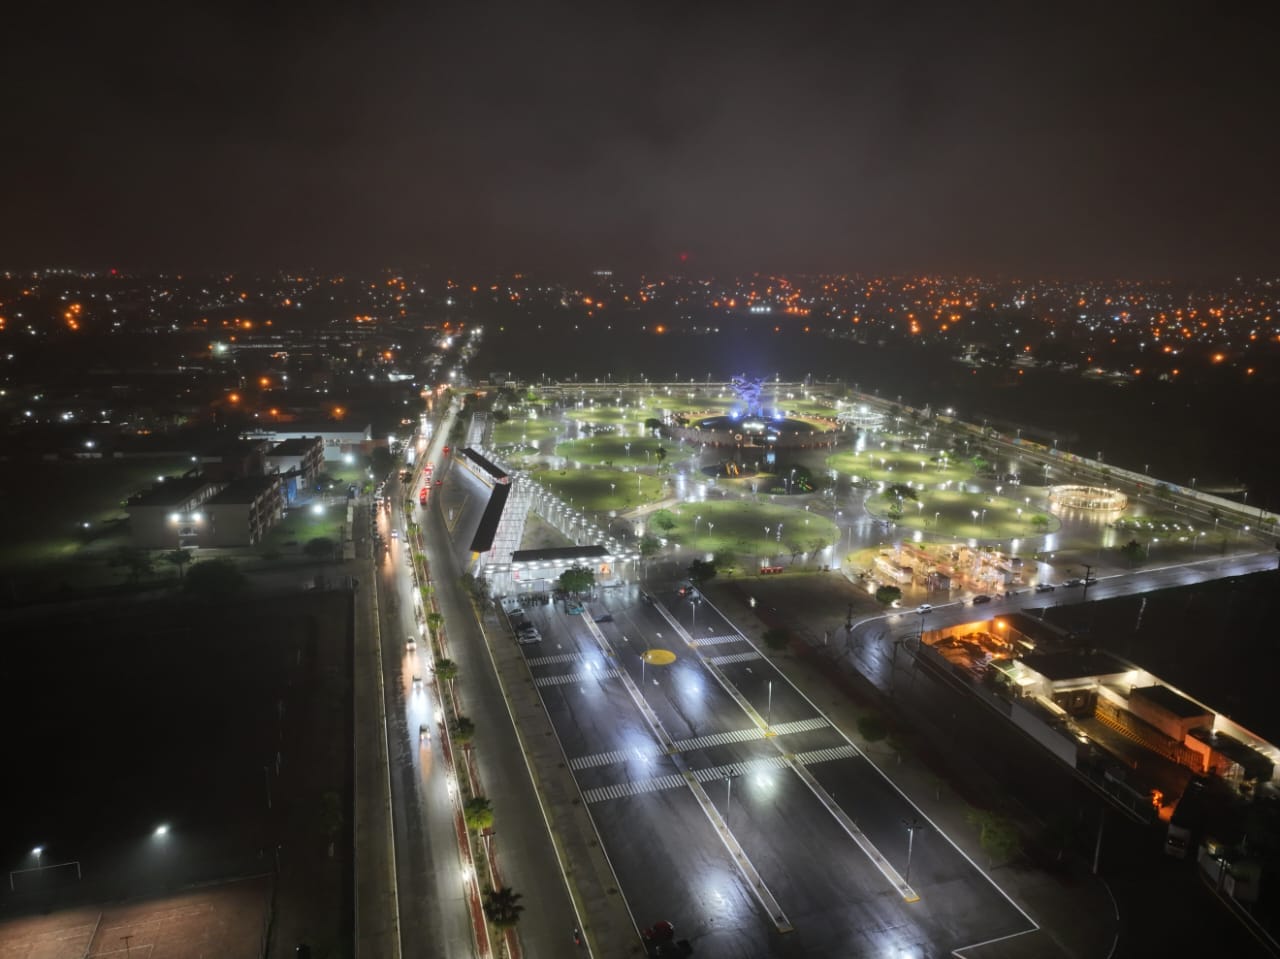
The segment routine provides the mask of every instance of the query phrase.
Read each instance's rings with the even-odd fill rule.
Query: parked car
[[[1035,590],[1036,593],[1045,593],[1054,591],[1056,589],[1055,585],[1046,583],[1041,583],[1036,585]]]

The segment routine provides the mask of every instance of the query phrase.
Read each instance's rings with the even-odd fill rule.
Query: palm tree
[[[485,796],[476,796],[466,801],[464,808],[464,819],[468,828],[475,832],[481,832],[492,827],[494,818],[491,802]]]
[[[519,921],[520,914],[525,908],[518,903],[522,895],[505,886],[495,890],[491,887],[486,887],[483,894],[483,909],[488,920],[499,929],[513,928]]]
[[[437,660],[434,667],[435,673],[437,678],[446,682],[449,684],[451,698],[453,694],[453,682],[459,673],[459,668],[455,661],[445,658]]]

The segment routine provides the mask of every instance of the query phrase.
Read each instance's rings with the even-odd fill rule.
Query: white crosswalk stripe
[[[611,799],[615,799],[657,791],[684,787],[686,783],[681,775],[671,774],[662,777],[628,782],[590,789],[583,792],[583,798],[589,804]]]
[[[678,751],[683,752],[756,740],[764,738],[764,730],[759,727],[750,727],[742,729],[720,732],[689,739],[676,741],[674,744]],[[824,718],[816,717],[808,719],[779,724],[771,727],[773,732],[778,735],[787,735],[813,731],[825,728],[830,724]]]
[[[569,761],[569,765],[572,770],[578,771],[600,766],[637,760],[652,759],[662,754],[655,746],[646,749],[618,750],[602,753],[590,754],[574,758]]]
[[[562,664],[576,661],[581,658],[581,654],[577,653],[567,653],[563,654],[550,655],[530,658],[526,662],[529,667],[537,667]]]
[[[698,647],[737,642],[745,642],[744,636],[737,634],[723,635],[697,638],[692,640],[691,645]]]
[[[682,752],[759,739],[764,737],[764,731],[757,727],[721,732],[675,742],[676,748]]]
[[[588,804],[619,798],[684,787],[686,783],[683,777],[676,773],[647,779],[631,781],[585,790],[582,797]],[[747,776],[768,771],[780,771],[788,768],[788,759],[779,755],[762,757],[693,770],[691,774],[699,783],[710,783],[732,777]],[[847,744],[825,749],[808,751],[792,757],[792,761],[804,765],[844,759],[856,758],[859,754],[853,746]],[[623,752],[581,757],[588,760],[603,756],[618,756],[619,760],[627,758]]]
[[[847,744],[840,746],[824,749],[808,751],[803,753],[796,754],[795,760],[804,765],[810,765],[814,763],[844,759],[857,758],[859,754],[853,746]]]
[[[572,684],[580,682],[618,676],[617,670],[598,670],[592,670],[563,675],[537,677],[533,680],[536,686],[543,687]]]
[[[704,783],[722,779],[732,776],[738,776],[770,770],[786,769],[786,760],[781,756],[771,756],[715,766],[693,771],[695,778]]]
[[[773,731],[779,735],[787,735],[824,729],[829,726],[829,721],[822,717],[813,717],[813,718],[778,724],[772,727]]]
[[[754,650],[743,652],[713,657],[709,657],[708,661],[714,665],[718,666],[749,661],[761,658],[760,652]]]

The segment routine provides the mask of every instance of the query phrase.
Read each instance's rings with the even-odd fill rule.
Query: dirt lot
[[[274,920],[283,956],[300,940],[317,948],[316,955],[342,954],[351,934],[350,843],[351,810],[350,597],[346,592],[294,591],[274,598],[252,598],[216,607],[175,598],[65,610],[63,621],[26,617],[1,623],[7,668],[0,677],[0,721],[19,734],[0,741],[0,766],[23,770],[24,789],[13,792],[0,845],[0,862],[19,871],[15,890],[0,886],[0,918],[52,912],[77,904],[137,901],[236,878],[279,874]],[[135,939],[128,954],[119,941],[93,954],[148,955]],[[70,868],[48,868],[67,861],[80,864],[82,879]],[[213,948],[190,955],[232,955]]]
[[[0,923],[0,955],[8,959],[95,959],[99,957],[150,959],[255,959],[261,954],[268,907],[269,883],[267,876],[200,889],[179,895],[105,907],[73,909]]]

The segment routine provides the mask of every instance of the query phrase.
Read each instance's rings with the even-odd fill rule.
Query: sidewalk
[[[857,719],[873,709],[892,714],[895,704],[850,668],[835,666],[819,647],[808,646],[808,654],[774,653],[761,641],[765,626],[731,585],[710,584],[706,590],[723,614],[753,641],[774,665],[927,816],[1020,907],[1041,927],[1037,931],[962,952],[973,959],[1100,959],[1110,954],[1117,932],[1114,905],[1103,883],[1088,874],[1058,876],[1024,864],[1003,865],[989,870],[974,827],[966,819],[970,807],[941,775],[907,748],[881,741],[869,743],[858,732]],[[1001,796],[1002,785],[971,769],[963,789],[971,795]],[[909,718],[900,723],[909,727]]]

